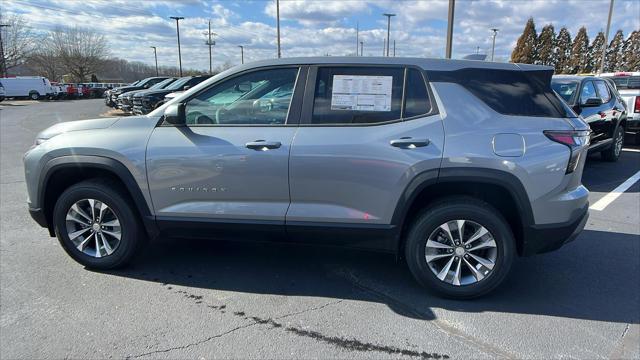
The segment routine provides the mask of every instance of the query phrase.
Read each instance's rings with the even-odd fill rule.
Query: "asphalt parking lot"
[[[36,133],[57,122],[111,115],[101,99],[53,102],[15,101],[0,103],[1,182],[0,189],[0,357],[4,359],[63,358],[367,358],[439,359],[444,358],[640,358],[640,185],[639,181],[601,210],[592,210],[586,229],[574,242],[553,253],[517,260],[506,284],[487,297],[471,301],[443,300],[428,293],[413,281],[407,269],[388,255],[311,247],[168,240],[153,242],[135,264],[127,269],[105,273],[88,271],[68,257],[47,231],[32,221],[27,212],[22,156],[34,141]],[[602,162],[597,155],[587,161],[583,182],[590,190],[593,205],[640,170],[640,148],[628,146],[617,163]]]

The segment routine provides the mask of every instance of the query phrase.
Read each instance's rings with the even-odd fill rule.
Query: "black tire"
[[[613,140],[612,144],[606,149],[601,152],[602,159],[606,161],[612,162],[616,162],[619,158],[624,142],[625,134],[625,130],[622,126],[618,126],[614,131]],[[618,147],[617,145],[619,140],[620,142]]]
[[[135,210],[129,205],[132,203],[124,190],[113,186],[113,182],[98,179],[94,179],[81,182],[71,186],[62,193],[56,203],[53,214],[53,221],[56,235],[65,251],[75,260],[88,268],[101,270],[112,269],[125,266],[134,256],[146,241],[146,235]],[[120,222],[121,234],[120,242],[111,254],[99,258],[86,254],[78,249],[68,236],[66,216],[69,210],[74,204],[83,199],[94,199],[104,203],[114,212]]]
[[[38,92],[32,91],[34,92],[30,92],[29,97],[32,100],[39,100],[40,96]]]
[[[515,248],[515,241],[511,229],[501,214],[490,204],[472,197],[457,196],[443,199],[431,205],[416,217],[408,233],[405,246],[405,258],[411,272],[419,283],[445,297],[459,299],[469,299],[479,297],[490,292],[502,283],[507,276],[516,253]],[[441,225],[453,220],[461,219],[474,222],[486,228],[493,235],[496,245],[494,266],[487,276],[479,281],[465,285],[454,285],[440,280],[432,270],[426,260],[426,246],[429,236]],[[466,268],[470,275],[470,269]]]

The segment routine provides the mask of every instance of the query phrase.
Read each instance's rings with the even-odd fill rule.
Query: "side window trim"
[[[183,126],[190,127],[291,127],[299,125],[300,117],[300,109],[296,113],[297,118],[292,118],[292,109],[296,103],[299,107],[301,102],[306,82],[306,76],[309,67],[302,64],[296,65],[280,65],[260,67],[250,69],[236,73],[231,76],[223,78],[215,82],[186,98],[180,103],[185,104],[197,96],[226,81],[234,79],[234,78],[255,72],[274,69],[297,69],[296,79],[294,85],[294,90],[287,114],[284,124],[262,125],[264,124],[185,124],[179,125],[165,124],[161,119],[157,126],[162,126],[179,127]]]
[[[313,65],[309,66],[302,107],[299,126],[310,127],[359,127],[378,126],[412,120],[439,114],[438,108],[434,100],[432,90],[424,69],[417,66],[409,65],[391,65],[369,64],[364,65],[360,64],[346,64],[336,63],[334,64],[329,64]],[[401,103],[401,117],[397,119],[382,122],[370,123],[364,123],[324,124],[313,124],[312,121],[315,92],[318,70],[321,67],[340,67],[377,68],[381,67],[398,68],[403,68],[403,75],[402,94]],[[420,73],[424,82],[427,92],[429,96],[428,100],[430,107],[430,112],[406,118],[404,116],[407,73],[410,68],[415,69]]]

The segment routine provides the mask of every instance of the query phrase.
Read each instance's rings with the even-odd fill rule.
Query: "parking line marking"
[[[629,178],[590,207],[589,209],[592,210],[602,211],[603,210],[636,182],[640,179],[640,171],[639,171]]]
[[[633,152],[640,152],[640,149],[624,148],[623,147],[622,151]]]

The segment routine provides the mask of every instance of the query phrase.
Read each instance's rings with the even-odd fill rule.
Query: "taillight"
[[[567,146],[570,150],[570,159],[567,166],[566,173],[572,173],[576,169],[579,162],[581,153],[580,148],[589,144],[590,134],[590,130],[582,130],[566,131],[568,130],[558,131],[548,130],[543,132],[549,139]]]
[[[640,113],[640,96],[636,96],[635,99],[634,113]]]

